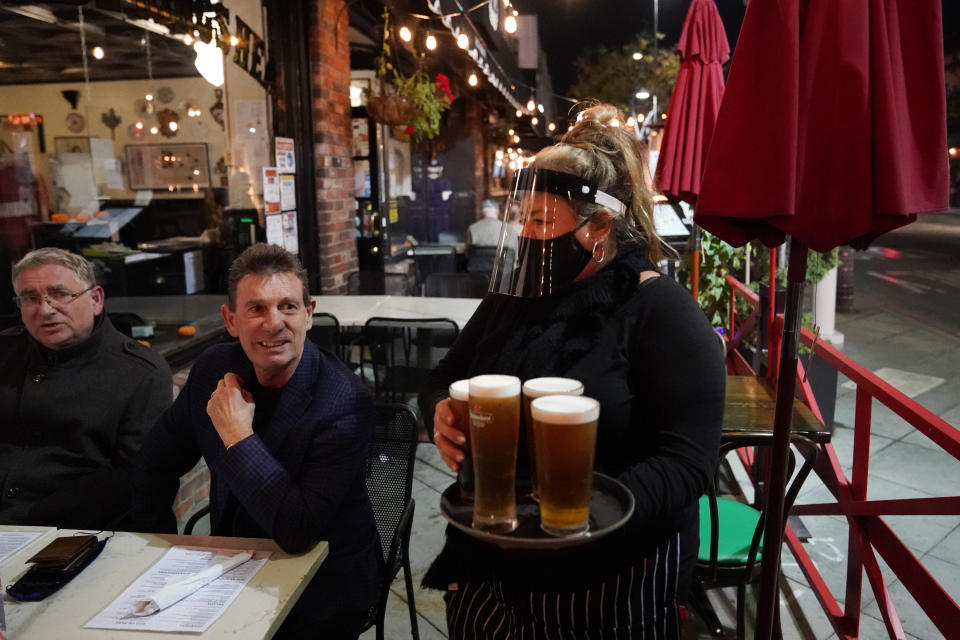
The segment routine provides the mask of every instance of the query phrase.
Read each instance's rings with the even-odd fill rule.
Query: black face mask
[[[592,256],[591,252],[585,249],[576,237],[576,229],[551,239],[541,239],[520,237],[518,247],[518,268],[515,276],[518,280],[514,289],[518,297],[533,297],[550,294],[572,283],[588,263]]]

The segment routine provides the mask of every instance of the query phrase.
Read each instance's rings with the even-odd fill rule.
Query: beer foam
[[[483,398],[507,398],[520,395],[521,391],[521,383],[519,378],[513,376],[488,374],[473,377],[469,381],[469,395],[474,397]]]
[[[581,382],[575,379],[558,377],[542,377],[528,380],[524,383],[522,388],[523,394],[531,398],[535,398],[547,395],[561,394],[572,395],[579,395],[583,393],[583,386]]]
[[[600,409],[599,402],[595,399],[583,396],[555,395],[549,395],[534,399],[531,404],[531,415],[534,420],[556,424],[581,424],[598,420]]]
[[[469,401],[469,379],[464,379],[453,382],[449,386],[448,393],[451,398],[461,401]]]

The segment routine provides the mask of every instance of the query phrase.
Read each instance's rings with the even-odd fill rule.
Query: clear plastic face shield
[[[577,176],[547,169],[524,168],[516,172],[513,189],[507,203],[489,291],[521,297],[536,297],[549,295],[567,286],[579,276],[592,258],[591,247],[585,247],[576,233],[591,220],[578,220],[578,203],[597,204],[615,214],[625,214],[626,205]]]

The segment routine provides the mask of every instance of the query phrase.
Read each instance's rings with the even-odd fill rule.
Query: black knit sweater
[[[424,585],[444,589],[448,583],[497,576],[534,587],[574,588],[591,576],[601,577],[636,562],[667,537],[680,531],[683,556],[695,558],[697,539],[697,500],[706,488],[717,459],[724,398],[725,372],[722,352],[709,322],[686,291],[666,276],[640,281],[639,272],[654,269],[641,247],[628,247],[599,272],[546,299],[525,299],[493,294],[485,298],[447,355],[421,388],[419,403],[426,424],[432,425],[434,405],[445,397],[449,382],[485,373],[505,373],[528,379],[544,375],[573,377],[584,383],[584,394],[601,402],[595,469],[618,479],[632,491],[637,503],[632,520],[613,535],[575,549],[545,552],[507,552],[478,542],[450,527],[445,548],[424,579]]]

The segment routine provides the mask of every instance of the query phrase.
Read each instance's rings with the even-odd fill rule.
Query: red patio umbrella
[[[677,46],[681,63],[667,111],[667,116],[656,169],[656,181],[660,189],[668,198],[685,201],[693,206],[700,191],[702,170],[720,106],[724,85],[722,65],[730,58],[730,49],[722,21],[713,0],[693,0],[687,13]]]
[[[871,0],[852,2],[829,0],[762,0],[749,3],[727,81],[727,86],[709,150],[694,219],[699,225],[737,247],[756,237],[772,247],[791,235],[789,281],[777,387],[777,402],[763,551],[763,568],[756,638],[769,638],[772,630],[783,523],[783,495],[790,434],[790,411],[795,390],[796,341],[807,248],[824,251],[846,244],[863,249],[880,234],[914,221],[917,213],[944,210],[948,204],[944,67],[940,0]]]
[[[694,205],[700,190],[702,170],[720,106],[724,85],[722,65],[730,58],[730,50],[723,24],[713,0],[693,0],[686,15],[677,48],[681,63],[668,107],[664,132],[656,168],[656,182],[662,192],[671,200],[682,200]],[[694,228],[691,283],[693,298],[698,299],[700,247],[698,230]]]

